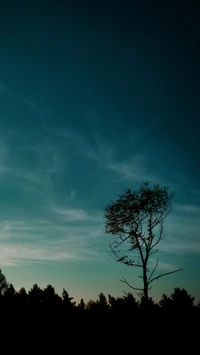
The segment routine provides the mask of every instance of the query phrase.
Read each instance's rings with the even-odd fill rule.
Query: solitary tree
[[[105,207],[105,232],[114,236],[114,240],[110,244],[110,254],[116,261],[124,263],[125,265],[137,267],[142,270],[142,275],[138,277],[143,279],[143,288],[131,286],[124,277],[121,281],[136,291],[139,291],[138,295],[143,298],[144,302],[148,303],[148,292],[153,281],[165,276],[182,270],[181,268],[155,276],[155,272],[158,265],[158,258],[154,267],[150,271],[149,266],[149,258],[158,251],[157,247],[163,236],[164,226],[164,222],[171,210],[171,203],[173,195],[166,186],[162,187],[158,184],[151,186],[146,182],[141,185],[137,191],[133,191],[126,189],[124,194],[120,196],[114,203],[113,201]]]

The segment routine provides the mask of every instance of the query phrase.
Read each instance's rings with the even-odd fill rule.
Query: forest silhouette
[[[157,316],[167,316],[172,315],[175,317],[181,315],[195,315],[199,317],[200,313],[200,302],[195,304],[195,298],[187,292],[187,290],[176,287],[170,296],[163,294],[157,303],[150,297],[147,304],[142,296],[138,301],[132,293],[125,293],[120,297],[115,297],[109,294],[107,297],[102,293],[99,294],[97,299],[86,302],[82,299],[77,302],[70,296],[65,288],[63,288],[62,294],[58,295],[52,285],[47,285],[43,290],[35,283],[29,291],[22,287],[18,292],[12,284],[8,283],[4,274],[0,271],[0,308],[6,312],[12,309],[13,312],[20,312],[20,316],[40,315],[40,317],[47,315],[62,317],[69,319],[117,319],[121,318],[129,320],[131,316],[136,318],[150,312]]]

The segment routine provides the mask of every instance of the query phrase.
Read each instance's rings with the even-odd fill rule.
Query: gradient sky
[[[103,207],[127,188],[135,189],[145,180],[155,183],[168,184],[175,193],[172,212],[166,223],[165,239],[160,245],[160,273],[181,266],[185,268],[184,272],[156,281],[150,295],[157,299],[164,292],[170,294],[176,286],[185,288],[200,300],[200,197],[199,138],[200,88],[199,14],[197,8],[170,7],[167,0],[164,6],[136,6],[134,1],[48,1],[41,1],[8,2],[0,8],[0,221],[0,266],[8,279],[17,289],[23,286],[28,289],[35,283],[44,288],[50,282],[59,293],[64,286],[78,301],[82,296],[86,300],[97,297],[99,292],[121,296],[127,288],[118,280],[123,276],[136,286],[140,285],[137,270],[119,264],[112,260],[107,252],[111,237],[103,233]]]

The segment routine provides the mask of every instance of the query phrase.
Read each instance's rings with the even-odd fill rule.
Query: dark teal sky
[[[156,298],[163,292],[170,293],[175,286],[185,287],[199,299],[200,295],[199,279],[200,223],[199,115],[200,111],[199,94],[200,62],[199,39],[199,8],[172,5],[167,0],[164,5],[138,5],[133,1],[72,1],[35,1],[1,4],[0,13],[0,249],[0,266],[10,282],[18,288],[22,286],[29,288],[36,282],[43,288],[48,282],[55,286],[59,293],[63,286],[76,298],[94,298],[101,292],[121,295],[124,287],[118,280],[124,275],[133,283],[138,283],[137,270],[127,268],[114,262],[107,253],[110,237],[103,234],[103,207],[128,187],[135,189],[143,180],[170,185],[175,192],[173,210],[166,223],[166,236],[160,247],[160,271],[182,266],[186,269],[183,273],[163,279],[154,285],[152,296]]]

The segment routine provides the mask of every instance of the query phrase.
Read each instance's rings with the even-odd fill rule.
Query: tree
[[[104,315],[108,310],[108,305],[107,300],[104,294],[102,293],[100,293],[98,297],[98,299],[96,303],[97,303],[97,307],[99,312]]]
[[[72,310],[75,307],[76,303],[75,301],[71,301],[75,298],[71,297],[69,297],[69,295],[67,291],[66,291],[64,287],[62,293],[62,298],[65,306],[68,310]]]
[[[0,296],[2,296],[4,292],[5,292],[8,287],[8,285],[5,275],[3,274],[1,268],[0,270]]]
[[[171,296],[172,303],[175,307],[177,309],[181,308],[186,309],[191,309],[193,306],[194,300],[195,298],[190,295],[185,289],[175,288],[173,293]]]
[[[155,303],[151,297],[149,297],[147,301],[144,296],[144,294],[141,298],[140,303],[140,307],[141,309],[145,308],[145,310],[148,305],[148,309],[150,309],[154,311],[160,307]]]
[[[47,285],[47,286],[43,291],[43,302],[50,304],[55,303],[61,302],[61,298],[55,293],[55,290],[53,286],[51,285]]]
[[[78,305],[77,306],[80,311],[84,311],[86,306],[84,301],[82,297]]]
[[[120,297],[114,298],[116,297],[114,297],[109,294],[108,296],[108,300],[111,311],[118,315],[120,315],[124,313],[124,298]]]
[[[98,303],[92,300],[89,300],[86,305],[86,310],[90,313],[94,314],[96,313],[98,308],[97,304]]]
[[[108,297],[108,301],[110,310],[113,316],[127,318],[125,317],[129,317],[132,315],[136,316],[136,312],[138,309],[138,303],[134,297],[131,293],[127,293],[125,296],[116,298],[112,296],[109,293]]]
[[[30,302],[36,303],[40,303],[42,300],[43,296],[43,292],[41,288],[36,284],[34,284],[32,288],[29,292],[28,295],[28,299],[29,297]]]
[[[122,298],[124,299],[124,303],[127,308],[127,309],[129,312],[134,311],[138,308],[138,303],[133,295],[134,294],[128,293]]]
[[[142,275],[138,276],[143,279],[143,287],[134,287],[128,283],[124,277],[121,281],[136,291],[139,291],[138,295],[143,298],[145,303],[148,304],[148,292],[153,281],[170,274],[183,270],[182,267],[178,269],[155,276],[155,272],[158,266],[158,258],[153,269],[149,269],[149,258],[158,251],[157,247],[163,236],[164,226],[164,222],[171,210],[171,203],[173,195],[166,186],[162,187],[158,184],[150,187],[148,181],[141,185],[137,191],[133,191],[126,189],[124,194],[120,195],[118,199],[114,202],[113,201],[105,207],[105,233],[114,235],[114,240],[110,245],[110,254],[117,262],[121,262],[126,265],[136,267],[142,270]]]
[[[165,294],[163,294],[159,303],[160,307],[166,310],[170,310],[172,307],[172,301],[170,297],[169,297]]]
[[[16,294],[17,294],[15,289],[13,285],[11,283],[7,288],[4,293],[4,299],[8,302],[14,302],[16,298]]]
[[[103,307],[107,307],[107,301],[106,296],[102,293],[100,293],[98,297],[99,297],[97,301],[97,303]]]
[[[28,296],[25,288],[23,287],[21,287],[17,295],[18,301],[23,304],[27,302],[28,298]]]

